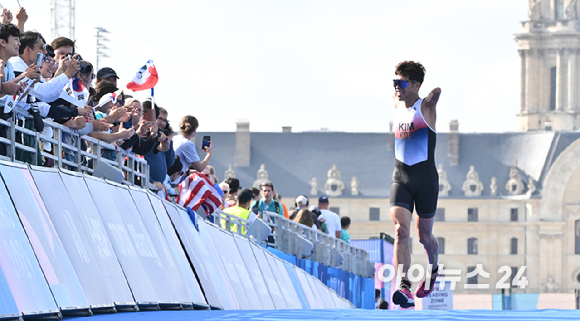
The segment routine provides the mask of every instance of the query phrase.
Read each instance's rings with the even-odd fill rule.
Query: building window
[[[370,221],[379,221],[380,219],[380,208],[376,207],[371,207],[369,211]]]
[[[476,238],[469,238],[468,241],[468,254],[478,254],[478,239]]]
[[[558,20],[564,20],[564,0],[555,0],[555,19]]]
[[[445,239],[441,237],[439,237],[437,238],[439,250],[439,254],[445,254]]]
[[[468,208],[468,222],[477,222],[478,220],[478,208]]]
[[[473,276],[468,278],[467,280],[467,284],[478,284],[478,274],[477,274]],[[469,266],[467,272],[468,274],[472,272],[477,268],[475,266],[471,266],[470,268]]]
[[[511,208],[510,217],[510,221],[513,222],[517,222],[518,220],[518,208]]]
[[[435,221],[445,221],[445,208],[437,208],[436,211],[435,217]]]
[[[580,254],[580,219],[575,221],[575,254]]]
[[[511,254],[513,255],[517,255],[517,250],[518,242],[517,238],[511,238]]]
[[[340,215],[340,212],[339,207],[329,207],[329,210],[335,213]]]
[[[550,79],[550,110],[555,110],[556,108],[556,86],[557,70],[556,66],[551,68]]]

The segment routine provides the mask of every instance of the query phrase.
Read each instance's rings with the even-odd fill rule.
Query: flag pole
[[[152,105],[151,107],[153,112],[155,112],[155,104],[154,91],[154,87],[152,87],[151,90],[151,97]]]

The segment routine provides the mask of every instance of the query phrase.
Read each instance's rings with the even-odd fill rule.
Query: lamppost
[[[111,33],[105,29],[101,27],[94,27],[97,31],[96,36],[96,69],[94,70],[98,71],[99,69],[99,59],[102,58],[106,58],[110,57],[103,51],[110,49],[103,43],[110,41],[104,34],[107,33]]]

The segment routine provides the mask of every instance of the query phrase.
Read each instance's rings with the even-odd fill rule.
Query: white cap
[[[295,202],[297,205],[301,205],[305,206],[308,205],[308,198],[306,196],[302,195],[301,195],[296,198]]]

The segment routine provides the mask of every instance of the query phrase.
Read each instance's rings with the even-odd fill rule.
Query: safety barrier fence
[[[280,258],[302,268],[310,274],[315,276],[342,297],[347,299],[360,308],[374,308],[374,292],[375,286],[374,279],[375,267],[369,260],[369,255],[367,251],[350,245],[341,240],[285,218],[275,213],[265,212],[262,220],[255,219],[250,221],[228,214],[222,211],[217,211],[212,214],[214,222],[219,226],[241,236],[248,237],[267,246],[270,251]]]
[[[7,155],[0,155],[0,159],[15,162],[22,161],[18,158],[19,153],[27,153],[26,157],[31,165],[42,165],[38,162],[43,158],[53,160],[57,167],[92,174],[99,162],[105,163],[125,173],[125,183],[129,185],[137,184],[147,188],[149,173],[149,167],[147,163],[142,157],[118,147],[86,135],[79,135],[78,132],[55,122],[44,120],[44,127],[51,129],[46,131],[49,135],[34,131],[18,125],[15,115],[7,120],[0,119],[0,127],[5,127],[7,131],[7,137],[0,137],[0,143],[6,144]],[[39,147],[43,144],[52,144],[52,152],[48,152]],[[107,157],[102,156],[106,153]]]
[[[245,237],[251,237],[281,251],[286,254],[294,255],[299,259],[307,258],[313,261],[359,275],[366,278],[373,278],[375,270],[374,264],[370,263],[368,251],[351,245],[341,240],[299,223],[295,222],[275,213],[265,211],[263,220],[251,222],[218,210],[212,214],[217,225],[223,228],[229,227],[232,232]],[[263,226],[251,226],[254,222]],[[270,229],[262,227],[267,225]]]
[[[319,280],[299,267],[282,260],[252,240],[237,235],[199,218],[195,213],[159,198],[143,188],[115,183],[74,171],[24,165],[0,160],[0,319],[17,319],[22,316],[58,319],[65,315],[90,315],[101,312],[130,311],[153,309],[292,309],[349,308],[353,305]]]

